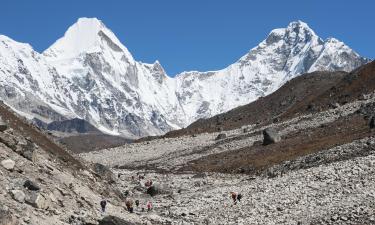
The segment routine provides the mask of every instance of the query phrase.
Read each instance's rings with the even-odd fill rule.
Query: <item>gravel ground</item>
[[[375,137],[369,137],[282,163],[272,167],[259,176],[210,173],[202,174],[186,173],[173,173],[174,170],[192,160],[215,153],[234,150],[253,145],[256,141],[261,141],[261,132],[265,127],[249,126],[225,132],[227,138],[215,140],[219,133],[201,134],[194,136],[186,136],[125,145],[121,147],[79,155],[88,161],[97,162],[112,166],[125,166],[133,169],[114,169],[115,173],[120,175],[120,189],[130,191],[131,198],[140,200],[141,206],[135,213],[153,223],[172,224],[333,224],[375,224]],[[334,121],[355,112],[365,104],[374,102],[374,97],[364,100],[351,103],[324,112],[302,116],[284,122],[271,125],[283,136],[294,132],[317,127]],[[132,176],[137,177],[137,173],[146,174],[146,180],[152,180],[163,193],[154,197],[145,194],[144,180],[132,180]],[[230,197],[230,191],[241,193],[245,197],[235,206]],[[152,201],[155,209],[151,212],[142,212],[141,208],[148,201]],[[165,173],[158,172],[149,168],[162,169]]]

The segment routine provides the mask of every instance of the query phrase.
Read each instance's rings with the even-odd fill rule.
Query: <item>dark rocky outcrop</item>
[[[37,191],[40,190],[40,187],[34,182],[30,180],[26,180],[23,185],[23,186],[29,190],[33,191]]]
[[[148,194],[153,197],[153,196],[161,194],[169,194],[171,193],[166,186],[164,186],[159,184],[155,184],[151,186],[147,189],[147,194]]]
[[[132,222],[126,221],[123,219],[113,216],[108,216],[104,217],[100,222],[99,220],[99,225],[137,225],[137,224]]]
[[[8,125],[0,119],[0,132],[3,132],[8,129]]]
[[[90,133],[92,132],[97,133],[101,133],[98,129],[85,120],[77,118],[61,121],[56,121],[52,122],[47,125],[47,130],[54,131],[66,132],[70,133],[74,132],[81,133]]]
[[[279,142],[281,139],[280,135],[272,128],[268,128],[263,131],[263,145],[267,145]]]
[[[148,194],[153,197],[154,196],[160,193],[158,192],[160,191],[156,186],[152,186],[147,189],[147,194]]]
[[[228,136],[224,133],[221,133],[214,139],[217,140],[224,139]]]
[[[15,139],[9,134],[0,132],[0,142],[4,144],[8,147],[12,149],[13,150],[15,150],[17,147],[17,143]]]

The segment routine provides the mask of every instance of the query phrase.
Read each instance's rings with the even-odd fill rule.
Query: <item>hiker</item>
[[[231,196],[234,203],[235,206],[237,202],[237,193],[235,192],[231,192]]]
[[[107,201],[106,200],[102,200],[100,203],[101,209],[102,209],[102,213],[104,213],[106,208]]]
[[[152,205],[151,201],[148,201],[147,206],[147,208],[148,212],[152,210]]]
[[[242,194],[239,193],[237,196],[238,203],[239,202],[240,202],[242,198]]]
[[[128,198],[125,202],[127,209],[130,213],[133,213],[134,209],[133,208],[133,200],[129,199]]]
[[[139,207],[139,203],[140,203],[138,199],[135,201],[135,202],[137,209]]]

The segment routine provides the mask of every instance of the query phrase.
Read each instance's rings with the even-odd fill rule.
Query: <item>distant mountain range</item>
[[[153,135],[159,135],[172,130],[184,127],[201,118],[207,118],[239,106],[247,104],[271,93],[293,78],[301,74],[316,71],[350,71],[370,61],[359,55],[343,43],[333,38],[322,41],[307,24],[300,21],[292,22],[285,28],[272,30],[266,39],[233,64],[222,70],[205,72],[192,71],[179,74],[172,78],[168,76],[159,62],[148,64],[136,61],[127,49],[109,29],[97,18],[81,18],[67,30],[64,36],[55,42],[52,46],[42,53],[35,52],[29,44],[20,43],[0,34],[0,98],[20,114],[40,124],[53,124],[54,130],[62,130],[56,125],[63,124],[63,131],[69,131],[72,127],[87,128],[91,130],[98,129],[103,132],[132,138]],[[83,119],[95,127],[84,124]],[[68,120],[69,123],[55,123]],[[77,125],[75,121],[82,125]]]

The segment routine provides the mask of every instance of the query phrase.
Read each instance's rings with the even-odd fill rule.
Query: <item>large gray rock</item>
[[[272,128],[268,128],[263,131],[263,145],[267,145],[279,142],[281,139],[280,135]]]
[[[12,135],[6,133],[0,132],[0,142],[5,144],[5,145],[13,150],[16,150],[17,146],[17,142]]]
[[[3,132],[8,129],[8,126],[5,122],[0,119],[0,132]]]
[[[221,133],[214,139],[217,140],[224,139],[228,136],[224,133]]]
[[[370,119],[369,124],[370,129],[371,129],[375,128],[375,118],[373,115]]]
[[[19,202],[21,203],[25,202],[25,200],[26,196],[24,192],[20,190],[12,190],[11,192],[13,199],[14,199]]]
[[[9,170],[13,170],[15,166],[15,162],[14,161],[10,159],[6,159],[6,160],[1,161],[1,165],[6,169]]]
[[[36,150],[37,146],[35,144],[28,140],[26,140],[26,144],[21,145],[21,155],[27,159],[31,161],[35,162],[36,156]]]
[[[49,208],[49,201],[41,194],[36,192],[32,192],[26,199],[26,203],[27,203],[36,208],[42,209],[46,209]]]
[[[111,170],[107,167],[99,163],[94,163],[93,165],[93,169],[95,173],[103,179],[104,179],[110,182],[110,183],[114,183],[116,181],[116,177]]]
[[[137,223],[126,221],[123,219],[113,216],[108,216],[104,217],[100,222],[99,220],[99,225],[137,225]]]
[[[147,194],[151,195],[149,196],[154,196],[158,194],[160,194],[160,189],[154,185],[150,187],[147,189]]]
[[[147,189],[147,194],[148,194],[153,197],[153,196],[161,194],[169,194],[172,192],[165,186],[163,186],[159,184],[153,184],[152,186]]]

